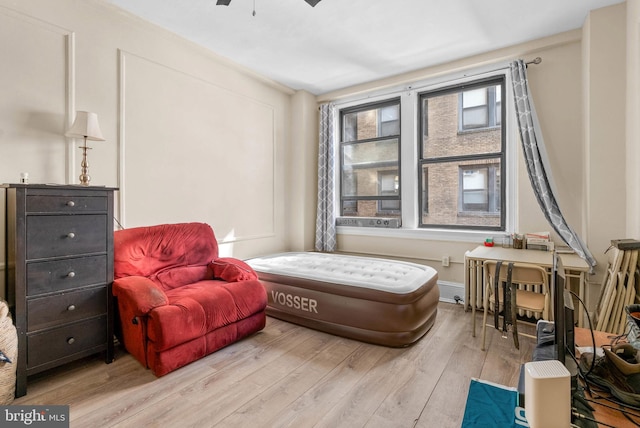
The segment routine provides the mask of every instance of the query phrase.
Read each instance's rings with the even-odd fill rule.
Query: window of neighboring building
[[[379,194],[382,196],[399,196],[399,179],[397,170],[388,170],[384,171],[379,171],[378,176]],[[394,199],[390,200],[379,200],[378,213],[396,215],[400,212],[400,199]]]
[[[401,213],[400,184],[399,180],[400,166],[400,99],[340,110],[340,144],[339,148],[340,170],[340,216],[377,217],[400,217]]]
[[[343,187],[343,193],[349,195],[357,194],[357,188],[356,175],[352,172],[345,172],[342,179]],[[348,200],[343,201],[342,208],[343,215],[348,216],[357,216],[357,200],[346,199]]]
[[[501,100],[501,86],[496,85],[461,91],[459,94],[460,99],[459,104],[460,108],[459,121],[459,127],[461,131],[500,126],[502,117]]]
[[[462,215],[473,212],[488,213],[498,213],[500,208],[500,173],[499,164],[489,164],[485,165],[468,165],[460,166],[460,170],[459,189],[460,187],[459,213]]]
[[[474,229],[505,230],[504,200],[505,186],[500,177],[504,175],[506,146],[504,131],[502,127],[504,113],[501,100],[505,78],[501,77],[420,93],[420,125],[430,124],[428,132],[420,131],[418,167],[422,178],[419,182],[420,207],[419,226]]]
[[[400,133],[399,124],[400,126],[399,113],[399,105],[391,105],[389,106],[382,107],[377,110],[379,117],[378,121],[379,127],[379,135],[383,136],[394,135],[399,135]]]

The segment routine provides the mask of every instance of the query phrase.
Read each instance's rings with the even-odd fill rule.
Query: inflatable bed
[[[268,298],[267,314],[276,318],[329,333],[366,342],[393,347],[407,346],[418,340],[431,328],[435,321],[439,296],[437,273],[433,268],[413,263],[384,259],[337,254],[306,252],[294,252],[271,255],[246,261],[256,272],[267,290]]]

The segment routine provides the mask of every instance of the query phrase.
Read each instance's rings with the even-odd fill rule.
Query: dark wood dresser
[[[113,194],[116,189],[92,186],[22,184],[4,184],[6,203],[6,268],[7,299],[12,310],[18,336],[18,349],[16,398],[26,394],[28,376],[95,353],[104,352],[107,364],[114,358],[113,327],[113,310],[111,292],[113,277]]]

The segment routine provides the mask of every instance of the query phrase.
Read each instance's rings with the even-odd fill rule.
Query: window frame
[[[505,80],[505,91],[501,94],[506,113],[503,124],[506,134],[506,159],[505,172],[501,179],[505,181],[506,193],[503,200],[506,207],[505,234],[513,233],[518,230],[517,218],[518,204],[518,169],[517,154],[519,150],[519,137],[513,97],[511,93],[511,81],[508,62],[504,62],[406,83],[398,86],[362,93],[333,102],[335,106],[334,135],[340,135],[340,110],[369,103],[384,101],[397,97],[401,98],[401,165],[415,165],[418,154],[416,138],[420,138],[420,125],[416,113],[419,109],[417,93],[487,78],[502,76]],[[337,234],[348,236],[379,237],[390,237],[404,239],[414,239],[445,240],[455,242],[483,242],[487,235],[486,230],[419,227],[420,198],[417,184],[420,177],[416,168],[402,168],[400,177],[402,216],[402,227],[392,229],[352,226],[350,222],[337,226]],[[337,160],[334,169],[336,188],[334,203],[336,210],[336,217],[339,217],[340,197],[340,172]],[[339,155],[337,143],[334,147],[336,161]],[[495,237],[502,232],[494,232]]]
[[[385,100],[361,104],[346,108],[336,109],[338,127],[334,135],[339,136],[336,146],[336,157],[338,166],[335,170],[338,186],[337,199],[336,203],[337,211],[335,215],[336,219],[352,217],[355,216],[362,219],[369,219],[390,216],[401,219],[402,215],[402,203],[401,180],[398,181],[398,190],[397,195],[355,196],[343,196],[343,188],[342,173],[344,169],[343,160],[343,150],[345,146],[396,139],[398,152],[396,173],[398,176],[402,169],[401,164],[401,141],[402,113],[401,98],[397,96]],[[344,120],[346,115],[374,109],[378,109],[377,114],[377,131],[380,135],[382,127],[381,118],[383,107],[398,106],[398,128],[399,134],[389,135],[382,135],[372,138],[357,140],[342,141],[342,132],[344,128]],[[358,216],[358,201],[378,201],[377,205],[376,215],[372,217]],[[380,201],[398,201],[400,205],[400,210],[382,210]],[[355,201],[355,210],[353,210],[354,215],[343,215],[344,204],[349,201]],[[354,185],[357,189],[357,180]]]
[[[502,76],[483,78],[457,84],[453,84],[436,89],[420,91],[417,95],[418,112],[416,120],[419,124],[418,139],[417,144],[418,148],[417,167],[420,175],[431,164],[446,162],[451,163],[465,161],[499,159],[501,177],[505,177],[506,171],[507,134],[505,125],[501,129],[501,152],[481,153],[470,155],[462,155],[446,156],[435,158],[424,158],[424,138],[420,137],[426,134],[422,127],[424,122],[423,117],[424,100],[453,93],[458,93],[458,122],[461,123],[461,115],[462,93],[469,90],[473,90],[493,85],[501,85],[501,93],[505,93],[506,77]],[[500,191],[500,224],[496,226],[484,226],[445,224],[423,223],[422,209],[418,215],[418,227],[425,228],[465,229],[487,231],[507,231],[506,182]],[[484,215],[488,217],[494,217],[494,212],[489,211],[483,212],[461,211],[462,201],[461,177],[458,181],[459,188],[457,206],[458,215],[466,217]],[[419,206],[424,207],[423,197],[428,189],[424,189],[424,180],[418,180],[418,192]],[[465,132],[480,132],[496,128],[492,126],[463,131]],[[502,111],[501,123],[507,123],[505,118],[507,113],[505,107]]]

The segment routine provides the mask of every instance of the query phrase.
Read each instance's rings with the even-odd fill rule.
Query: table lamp
[[[68,137],[84,139],[84,145],[79,147],[83,150],[83,158],[81,164],[81,175],[79,176],[80,184],[83,185],[88,186],[91,178],[88,173],[87,150],[92,148],[87,147],[87,140],[96,141],[105,141],[100,130],[97,115],[96,113],[81,111],[77,111],[75,119],[72,125],[65,134]]]

